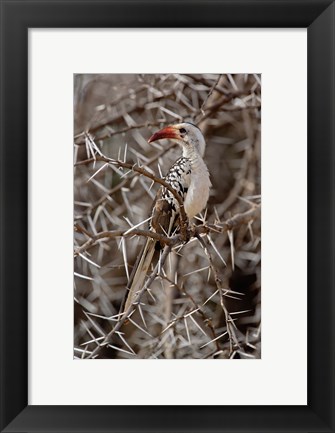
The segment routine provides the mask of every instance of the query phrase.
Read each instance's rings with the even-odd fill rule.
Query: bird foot
[[[195,224],[191,224],[191,225],[187,227],[183,230],[181,234],[182,234],[182,239],[184,243],[190,242],[188,241],[195,235],[196,231],[196,226]]]

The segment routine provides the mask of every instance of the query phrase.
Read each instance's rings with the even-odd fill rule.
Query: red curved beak
[[[172,126],[168,126],[160,130],[154,134],[148,139],[148,143],[149,143],[162,139],[166,139],[171,138],[176,139],[180,139],[179,130]]]

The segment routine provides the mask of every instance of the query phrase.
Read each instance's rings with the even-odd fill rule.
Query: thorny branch
[[[92,158],[82,161],[75,165],[79,165],[90,163],[96,160],[105,162],[109,164],[115,165],[119,167],[126,168],[133,172],[143,175],[157,183],[161,185],[172,193],[179,205],[181,217],[180,220],[180,229],[183,240],[185,241],[189,238],[188,231],[188,220],[187,216],[185,212],[183,200],[182,198],[171,185],[161,178],[159,178],[147,170],[134,164],[127,163],[122,161],[109,158],[103,155],[97,155],[96,158]]]
[[[96,234],[95,235],[89,232],[78,224],[74,225],[76,231],[83,233],[90,238],[73,252],[75,257],[92,247],[100,240],[109,238],[126,237],[141,236],[154,239],[165,245],[173,247],[185,241],[181,235],[177,235],[170,237],[165,236],[149,230],[134,229],[106,231]],[[202,234],[215,233],[224,233],[252,221],[260,215],[260,205],[255,205],[245,212],[240,214],[237,214],[223,222],[219,224],[205,224],[191,227],[189,231],[190,236],[197,237]]]
[[[99,135],[99,140],[104,140],[113,137],[113,136],[123,134],[130,131],[137,129],[141,129],[151,127],[157,127],[163,124],[167,124],[172,122],[168,121],[160,120],[161,121],[151,122],[147,122],[139,124],[132,125],[115,131],[111,131],[107,134],[100,136]],[[77,145],[84,145],[85,143],[85,138],[84,140],[85,135],[89,134],[89,132],[85,132],[78,134],[75,138],[80,139],[78,138],[83,138],[80,140],[78,140],[74,143]]]
[[[100,240],[109,238],[124,237],[132,237],[136,235],[151,238],[160,242],[165,245],[172,246],[176,244],[180,240],[179,236],[172,237],[168,237],[149,230],[132,229],[124,230],[118,230],[102,232],[95,235],[90,233],[86,230],[85,230],[76,223],[76,230],[85,233],[90,239],[81,246],[75,250],[74,255],[76,257],[81,253],[87,250],[96,244]]]
[[[139,173],[133,171],[131,173],[114,187],[111,189],[104,195],[91,205],[87,211],[87,213],[94,211],[97,207],[103,204],[113,194],[114,194],[122,188],[125,187],[134,176],[139,175]],[[160,151],[155,154],[155,156],[146,161],[146,166],[149,167],[170,150],[176,146],[176,144],[172,143]],[[75,166],[86,165],[89,163],[94,161],[94,158],[90,158],[79,162],[75,164]],[[87,215],[83,214],[81,215],[77,215],[74,219],[78,220],[82,219]]]
[[[92,133],[94,133],[104,128],[110,127],[108,126],[110,125],[116,124],[119,122],[118,121],[122,120],[125,114],[129,114],[134,112],[135,111],[141,111],[145,110],[146,103],[144,104],[139,104],[134,106],[125,113],[117,114],[118,115],[112,117],[106,121],[92,126],[87,132]],[[152,99],[157,102],[158,102],[162,100],[170,98],[173,94],[173,92],[165,92],[167,93],[160,92],[161,94]],[[77,134],[77,136],[79,135],[81,134]]]
[[[167,281],[181,293],[188,297],[193,305],[194,307],[194,312],[201,316],[203,320],[204,325],[209,328],[212,335],[213,341],[215,341],[215,344],[218,352],[220,350],[220,346],[218,340],[216,340],[216,333],[214,328],[212,324],[212,319],[209,317],[207,315],[203,309],[203,306],[199,305],[194,299],[192,295],[187,291],[183,285],[182,286],[173,281],[166,276],[161,274],[161,278]],[[184,315],[179,318],[175,318],[171,323],[175,323],[178,320],[183,318],[184,320],[185,316],[186,315]],[[190,314],[189,312],[188,315]]]
[[[235,348],[239,346],[239,343],[234,330],[234,323],[225,305],[223,298],[223,294],[224,288],[222,283],[222,279],[214,264],[212,257],[205,243],[201,237],[197,236],[198,239],[203,248],[205,253],[208,258],[209,263],[211,268],[214,275],[215,282],[219,292],[220,296],[220,303],[225,317],[226,327],[228,335],[229,341],[229,356],[231,356]]]
[[[137,307],[140,302],[143,295],[149,288],[157,276],[160,268],[163,267],[167,257],[171,249],[169,246],[165,246],[162,254],[152,273],[146,283],[142,288],[137,294],[133,302],[124,313],[120,316],[118,321],[112,329],[106,336],[102,343],[98,344],[91,354],[86,358],[88,359],[93,358],[97,356],[101,349],[109,344],[114,334],[119,331],[124,324],[137,308]]]

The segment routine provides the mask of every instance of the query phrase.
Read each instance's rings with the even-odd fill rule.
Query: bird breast
[[[206,207],[209,196],[209,192],[211,184],[207,167],[202,159],[198,158],[195,160],[191,161],[191,176],[189,188],[184,201],[184,205],[185,211],[189,219],[193,218],[197,214],[203,210]]]

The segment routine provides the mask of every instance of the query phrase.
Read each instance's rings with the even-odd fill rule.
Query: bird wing
[[[174,204],[171,199],[169,201],[165,198],[163,198],[163,190],[162,188],[158,191],[154,205],[152,211],[151,225],[151,229],[157,233],[167,236],[170,236],[173,232],[178,222],[178,215],[175,208]]]

